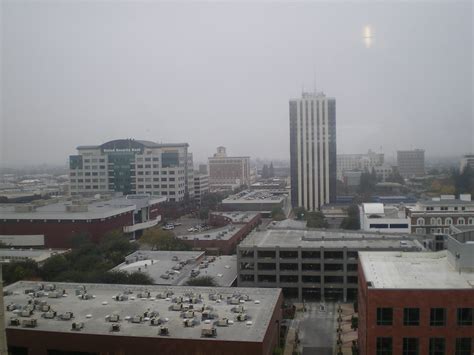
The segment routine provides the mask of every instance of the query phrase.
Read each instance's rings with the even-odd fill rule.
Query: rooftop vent
[[[158,333],[158,335],[162,336],[166,336],[169,335],[169,330],[167,326],[160,326]]]
[[[217,331],[214,325],[210,324],[204,324],[201,332],[201,336],[204,337],[216,337],[217,335]]]
[[[9,323],[10,326],[18,326],[20,325],[20,321],[19,319],[15,317],[11,317]]]
[[[84,328],[84,323],[82,322],[74,322],[73,321],[71,330],[78,331]]]
[[[70,320],[75,317],[74,316],[72,312],[64,312],[66,313],[61,313],[63,314],[58,315],[58,319],[63,320]]]
[[[37,325],[37,319],[24,319],[26,320],[22,320],[21,325],[22,323],[22,327],[29,328],[35,328]]]
[[[110,329],[111,332],[119,332],[120,330],[120,324],[111,324]]]

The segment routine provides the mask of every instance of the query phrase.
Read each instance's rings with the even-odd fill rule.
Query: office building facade
[[[290,100],[289,106],[290,122],[290,141],[291,185],[292,207],[302,206],[311,211],[317,210],[323,205],[334,201],[336,197],[336,169],[337,165],[336,150],[336,108],[335,99],[326,97],[323,93],[304,93],[300,99]]]
[[[405,178],[424,176],[425,172],[425,154],[424,150],[420,149],[414,149],[416,150],[397,151],[397,160],[398,170],[401,176]]]
[[[232,190],[243,185],[249,186],[251,184],[250,175],[250,157],[246,156],[240,157],[231,157],[227,156],[225,147],[217,147],[217,151],[213,157],[208,158],[209,176],[209,184],[212,189],[227,188]]]
[[[161,144],[148,141],[128,139],[120,139],[107,142],[101,145],[93,146],[78,146],[78,155],[70,155],[69,162],[70,190],[71,194],[89,195],[113,192],[121,192],[125,194],[147,194],[167,197],[169,201],[183,201],[187,197],[194,198],[194,186],[192,156],[188,151],[188,143],[168,144]]]

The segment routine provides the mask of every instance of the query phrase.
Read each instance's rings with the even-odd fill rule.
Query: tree
[[[187,244],[176,238],[174,236],[170,231],[165,231],[158,228],[152,228],[145,231],[139,241],[140,244],[145,244],[149,246],[154,250],[189,250],[190,248]]]
[[[306,218],[307,224],[305,225],[309,228],[327,228],[328,226],[328,222],[327,222],[323,213],[319,211],[315,211],[317,212],[309,212],[306,214]]]
[[[393,168],[391,174],[387,177],[386,181],[388,182],[392,182],[399,183],[403,185],[405,184],[405,180],[404,179],[396,168]]]
[[[466,166],[462,171],[453,170],[451,174],[454,181],[455,193],[457,195],[465,193],[469,193],[474,196],[474,173],[470,167]]]
[[[273,163],[271,162],[268,173],[269,175],[269,177],[273,177],[275,176],[274,171]]]
[[[209,213],[210,211],[208,207],[203,207],[199,209],[199,218],[202,220],[207,220],[209,216]]]
[[[214,287],[218,286],[217,282],[215,280],[212,276],[199,276],[201,277],[197,277],[189,279],[186,283],[187,286],[209,286]]]
[[[284,212],[282,208],[278,207],[274,207],[271,212],[271,216],[273,220],[278,221],[284,220],[286,217]]]
[[[357,205],[351,205],[348,209],[348,217],[344,218],[342,222],[340,227],[343,229],[350,230],[359,230],[360,228],[359,209]]]
[[[64,255],[60,254],[61,255],[54,255],[47,259],[44,263],[42,267],[42,275],[45,280],[53,280],[61,273],[69,269],[69,263]]]
[[[304,220],[307,212],[305,208],[303,207],[297,207],[293,209],[293,212],[295,216],[296,220]]]
[[[262,170],[262,178],[267,179],[269,176],[269,169],[267,165],[265,164],[264,163]]]
[[[38,278],[39,274],[39,270],[38,266],[36,262],[32,260],[26,260],[22,261],[14,262],[3,265],[3,275],[5,284],[10,284],[22,280],[33,280]]]

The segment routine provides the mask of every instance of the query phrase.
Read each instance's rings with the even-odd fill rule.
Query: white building
[[[148,141],[128,139],[120,139],[93,146],[78,146],[78,155],[72,155],[69,160],[70,170],[70,188],[71,194],[90,195],[117,191],[126,194],[146,194],[164,196],[170,201],[183,201],[185,197],[194,198],[194,186],[192,156],[188,151],[188,143],[168,144],[161,144]]]
[[[472,170],[474,171],[474,154],[465,154],[461,160],[460,167],[460,171],[463,172],[466,167],[468,167]]]
[[[203,195],[209,192],[209,176],[206,174],[195,174],[194,177],[194,191],[195,201],[199,204],[201,203],[201,199]]]
[[[374,232],[393,233],[411,233],[411,227],[410,218],[406,216],[405,206],[398,207],[394,206],[385,205],[381,203],[364,203],[359,207],[360,213],[360,224],[361,230]]]
[[[290,100],[289,104],[290,114],[290,145],[291,195],[293,207],[304,207],[311,212],[317,210],[323,205],[335,200],[336,196],[336,103],[334,98],[328,98],[322,93],[303,93],[301,98]]]
[[[344,171],[352,171],[357,170],[364,171],[366,168],[370,172],[374,166],[375,167],[380,166],[384,164],[384,153],[377,153],[369,150],[367,154],[337,154],[337,176],[338,180],[343,180]]]

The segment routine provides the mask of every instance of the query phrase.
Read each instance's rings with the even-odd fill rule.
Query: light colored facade
[[[301,98],[290,100],[289,104],[290,122],[290,145],[291,195],[293,207],[304,207],[310,211],[318,210],[322,205],[332,202],[336,197],[336,106],[335,99],[327,97],[322,93],[303,93]]]
[[[211,189],[216,188],[223,188],[228,187],[232,189],[239,186],[244,185],[248,186],[251,184],[250,171],[250,157],[233,157],[227,156],[225,147],[218,147],[217,150],[213,157],[208,158],[209,176],[209,184]]]
[[[425,151],[421,149],[414,149],[416,150],[397,151],[397,164],[399,173],[405,178],[416,177],[425,175]]]
[[[384,164],[384,153],[377,153],[369,150],[367,154],[337,154],[337,177],[339,180],[343,180],[344,171],[349,171],[358,170],[363,171],[366,169],[371,171],[373,167],[380,166]]]
[[[383,164],[381,165],[375,166],[373,167],[377,177],[377,179],[383,182],[384,182],[392,175],[393,171],[393,167],[387,164]]]
[[[195,200],[199,205],[201,201],[202,196],[209,192],[209,176],[206,174],[195,174],[194,177],[194,192]]]
[[[471,200],[471,194],[460,195],[460,199],[454,199],[454,196],[442,196],[436,199],[424,201],[419,201],[416,205],[407,207],[407,215],[411,220],[411,229],[412,233],[423,234],[450,234],[450,226],[459,226],[470,225],[474,226],[474,201]]]
[[[364,203],[359,206],[360,214],[360,229],[366,231],[389,233],[411,233],[411,228],[410,224],[411,220],[407,215],[404,207],[389,206],[381,203]]]
[[[466,167],[468,167],[472,170],[470,171],[474,171],[474,154],[467,154],[466,156],[465,154],[461,160],[460,167],[460,171],[463,172]]]
[[[185,197],[194,198],[194,186],[192,156],[188,151],[188,143],[170,144],[160,144],[148,141],[128,139],[121,139],[112,141],[96,146],[78,146],[78,155],[70,155],[70,188],[71,194],[89,195],[112,192],[122,192],[126,194],[147,194],[167,197],[169,201],[183,201]]]

